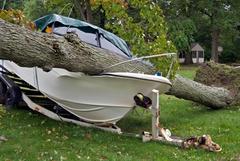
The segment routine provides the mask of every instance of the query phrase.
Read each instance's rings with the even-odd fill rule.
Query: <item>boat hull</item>
[[[166,78],[141,74],[127,73],[112,73],[96,76],[87,76],[81,73],[70,72],[63,69],[54,68],[49,72],[45,72],[41,69],[35,67],[31,68],[20,67],[15,63],[8,61],[4,61],[3,65],[10,71],[18,75],[18,76],[37,89],[49,98],[71,113],[88,122],[97,123],[115,123],[127,114],[135,105],[133,97],[138,93],[141,93],[151,98],[151,93],[152,89],[157,89],[160,93],[165,93],[171,87],[171,83]]]

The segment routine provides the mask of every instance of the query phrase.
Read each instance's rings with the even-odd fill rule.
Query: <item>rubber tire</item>
[[[0,104],[5,104],[6,94],[7,90],[7,86],[1,81],[0,82]]]
[[[12,107],[17,106],[19,102],[20,102],[22,98],[22,94],[20,88],[18,86],[15,86],[8,88],[6,92],[5,106],[7,109],[11,109]]]

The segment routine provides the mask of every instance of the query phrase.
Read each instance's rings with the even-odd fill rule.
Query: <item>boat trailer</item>
[[[2,66],[0,66],[2,68],[0,76],[0,95],[5,89],[5,92],[9,93],[7,99],[12,106],[16,100],[16,98],[18,102],[19,96],[26,103],[29,108],[42,114],[54,120],[68,122],[76,124],[85,127],[97,128],[98,129],[115,133],[129,136],[129,134],[122,132],[118,126],[114,124],[100,124],[87,122],[78,118],[74,115],[70,114],[65,110],[42,94],[37,90],[30,86],[14,74],[9,72]],[[214,143],[209,135],[205,135],[198,137],[194,137],[184,138],[172,136],[170,130],[166,129],[161,126],[159,122],[160,114],[160,105],[159,91],[154,89],[152,91],[152,105],[146,109],[151,110],[152,118],[152,131],[148,132],[144,131],[142,135],[130,134],[130,136],[141,138],[143,142],[154,141],[175,145],[182,148],[202,148],[209,151],[216,152],[220,152],[222,149],[218,144]],[[41,104],[46,101],[52,108],[49,108]],[[3,83],[7,87],[3,88]],[[37,100],[34,99],[39,99],[40,97],[41,101]]]

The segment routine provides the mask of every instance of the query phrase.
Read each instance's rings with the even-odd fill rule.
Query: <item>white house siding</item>
[[[182,63],[186,62],[185,61],[185,58],[179,58],[179,62]]]

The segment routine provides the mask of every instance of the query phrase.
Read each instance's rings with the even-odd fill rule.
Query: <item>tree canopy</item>
[[[204,0],[200,1],[188,0],[172,0],[168,1],[166,0],[162,0],[161,3],[162,9],[165,11],[166,19],[169,22],[169,26],[175,26],[175,21],[185,24],[184,20],[190,20],[192,28],[188,34],[184,36],[185,28],[179,28],[176,30],[172,30],[170,34],[176,35],[176,33],[181,33],[181,39],[174,44],[178,47],[179,42],[181,43],[182,41],[193,37],[195,41],[201,42],[208,51],[212,50],[211,51],[211,60],[218,61],[219,52],[218,49],[219,46],[223,46],[224,50],[222,54],[229,52],[229,48],[232,48],[231,52],[234,52],[239,55],[238,51],[234,49],[234,43],[236,40],[236,34],[238,34],[236,28],[236,24],[238,24],[240,20],[239,10],[240,8],[240,2],[237,0]],[[195,31],[193,26],[197,29]],[[174,36],[174,37],[178,39],[178,37]]]

